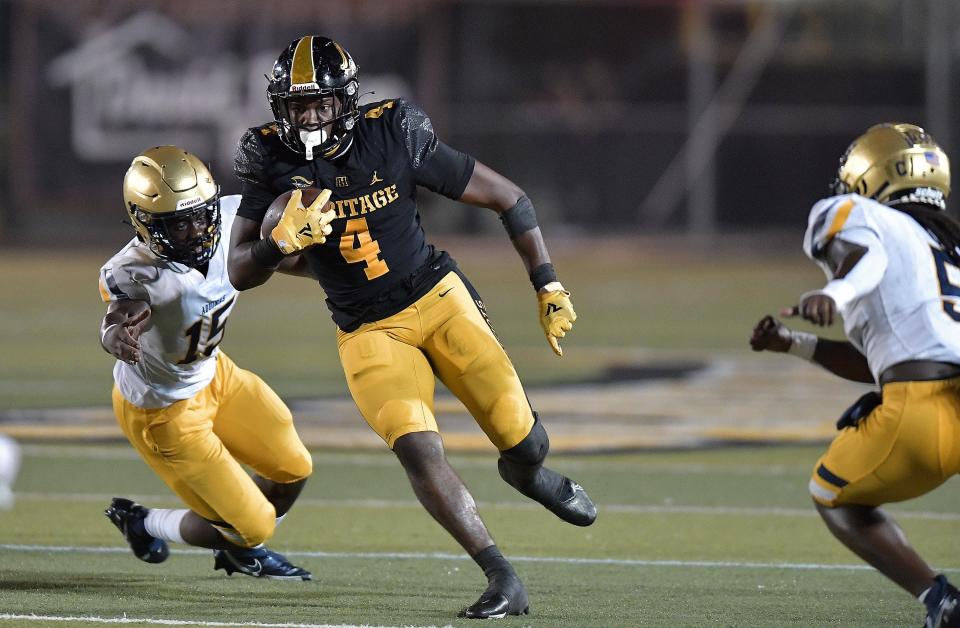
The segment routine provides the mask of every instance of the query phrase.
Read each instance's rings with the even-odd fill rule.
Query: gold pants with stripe
[[[270,538],[275,528],[276,514],[273,505],[268,501],[241,464],[247,465],[260,476],[278,483],[291,483],[309,477],[313,461],[296,432],[290,411],[275,393],[257,375],[239,368],[222,351],[218,354],[216,374],[209,385],[193,397],[160,409],[144,409],[129,403],[114,385],[112,406],[123,433],[151,468],[191,510],[213,523],[222,522],[233,528],[245,545],[252,547]]]
[[[910,499],[929,492],[960,471],[960,377],[949,380],[888,383],[883,388],[883,403],[856,426],[845,428],[835,439],[815,467],[810,483],[810,492],[816,501],[827,506],[844,504],[877,505]]]
[[[509,449],[526,437],[534,423],[532,412],[515,369],[486,320],[482,302],[472,287],[457,272],[449,272],[430,292],[402,311],[381,321],[365,324],[353,332],[338,331],[338,349],[350,391],[364,419],[391,448],[400,436],[419,431],[438,431],[434,410],[435,376],[462,402],[494,445],[500,450]]]

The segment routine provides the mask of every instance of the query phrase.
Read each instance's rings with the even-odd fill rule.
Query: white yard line
[[[752,507],[683,505],[667,505],[601,504],[601,511],[629,514],[676,514],[714,516],[718,515],[741,516],[809,517],[816,517],[814,508]],[[420,509],[420,504],[416,500],[338,499],[299,498],[296,503],[302,506],[384,509]],[[101,503],[105,506],[115,495],[104,493],[69,493],[17,492],[15,498],[25,501],[49,501],[83,503]],[[960,521],[960,513],[900,510],[893,507],[890,511],[899,519],[913,520]],[[543,507],[533,502],[491,502],[477,501],[478,507],[500,510],[537,510]],[[174,504],[177,500],[171,495],[145,495],[135,494],[128,497],[142,503]]]
[[[150,618],[117,617],[79,616],[67,616],[0,613],[0,621],[66,622],[83,622],[109,624],[143,624],[169,626],[194,626],[260,628],[392,628],[384,626],[380,626],[345,624],[315,624],[291,623],[234,622],[185,620]],[[432,626],[427,628],[437,628]]]
[[[510,560],[516,562],[629,566],[644,567],[697,567],[798,570],[848,570],[859,571],[874,569],[866,564],[776,563],[741,561],[709,561],[663,560],[534,556],[511,556]],[[467,561],[471,560],[467,555],[441,552],[336,552],[314,551],[285,551],[284,555],[293,557],[391,560],[444,560]],[[0,550],[35,553],[127,554],[131,550],[125,547],[69,546],[0,544]],[[170,550],[173,554],[208,555],[210,550],[195,548],[177,548]],[[960,572],[960,567],[938,567],[941,571]]]

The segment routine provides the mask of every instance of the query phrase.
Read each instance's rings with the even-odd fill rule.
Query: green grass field
[[[519,259],[504,237],[487,240],[437,242],[449,249],[484,298],[494,326],[523,379],[530,384],[572,380],[595,374],[611,363],[629,361],[640,349],[746,352],[750,327],[763,314],[794,302],[800,293],[823,284],[822,274],[795,247],[779,256],[747,255],[733,244],[696,249],[683,240],[576,241],[554,244],[554,259],[579,315],[575,329],[565,341],[566,357],[560,361],[550,352],[537,322],[535,298]],[[109,405],[112,359],[98,347],[98,327],[104,311],[96,286],[99,267],[115,251],[107,250],[68,255],[17,251],[0,252],[0,276],[7,296],[0,312],[0,409]],[[262,287],[243,293],[229,321],[222,347],[237,363],[259,374],[285,398],[348,395],[336,352],[334,328],[324,304],[322,291],[309,281],[277,275]]]
[[[113,495],[127,495],[152,506],[178,507],[176,500],[124,443],[27,443],[14,510],[0,513],[0,625],[39,626],[52,622],[88,625],[427,626],[468,624],[454,616],[485,588],[481,573],[416,502],[398,463],[385,448],[363,451],[314,450],[315,472],[303,496],[271,544],[316,574],[311,583],[277,583],[213,572],[209,552],[176,548],[167,564],[150,566],[136,560],[102,512]],[[513,559],[530,592],[532,615],[503,621],[508,626],[912,626],[923,620],[919,604],[863,564],[834,540],[814,513],[805,486],[821,446],[791,446],[550,457],[552,465],[586,485],[601,508],[598,523],[587,529],[570,527],[508,488],[497,476],[495,453],[452,454],[450,458],[476,496],[481,512],[504,553]],[[483,296],[498,332],[526,384],[557,385],[600,374],[608,365],[641,362],[648,353],[703,357],[745,354],[750,327],[762,315],[794,302],[800,293],[823,284],[822,274],[800,255],[797,242],[759,254],[734,241],[694,245],[678,239],[553,242],[555,260],[580,316],[560,361],[549,351],[535,318],[535,301],[518,259],[503,238],[444,242]],[[98,346],[97,328],[104,309],[96,290],[97,270],[114,248],[69,255],[8,251],[0,253],[0,275],[6,294],[0,314],[0,426],[19,409],[108,407],[112,360]],[[241,365],[256,371],[286,399],[347,396],[321,291],[304,280],[279,277],[241,297],[221,346]],[[960,575],[960,483],[954,481],[932,494],[892,509],[917,546],[936,566]],[[730,400],[752,391],[749,380]]]
[[[552,464],[588,486],[601,507],[597,524],[585,529],[568,526],[514,492],[498,478],[493,455],[451,455],[451,461],[474,492],[483,516],[505,554],[513,559],[531,595],[531,616],[503,620],[506,626],[918,626],[923,616],[916,602],[855,559],[832,538],[811,509],[804,485],[818,448],[777,447],[553,458]],[[113,494],[129,495],[150,505],[176,507],[176,503],[127,446],[28,446],[14,510],[0,514],[0,617],[15,625],[41,626],[49,620],[27,620],[25,615],[140,619],[145,626],[163,621],[256,623],[260,625],[466,625],[454,615],[485,587],[480,572],[417,504],[397,462],[388,452],[314,452],[315,473],[297,505],[271,544],[314,572],[316,580],[306,583],[270,582],[212,571],[212,558],[206,551],[175,551],[165,565],[150,565],[136,561],[102,511]],[[960,575],[959,484],[955,482],[928,496],[893,509],[909,535],[938,566]]]

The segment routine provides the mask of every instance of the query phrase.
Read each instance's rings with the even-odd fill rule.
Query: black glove
[[[882,404],[882,398],[881,393],[872,391],[863,395],[846,410],[837,421],[836,426],[838,431],[848,427],[857,427],[860,421],[866,417],[878,406]]]

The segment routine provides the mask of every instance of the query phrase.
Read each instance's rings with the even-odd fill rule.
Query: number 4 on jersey
[[[348,263],[365,263],[364,270],[367,279],[372,280],[389,272],[388,264],[379,257],[381,252],[378,242],[371,237],[366,218],[357,218],[348,220],[339,244],[340,253]]]

